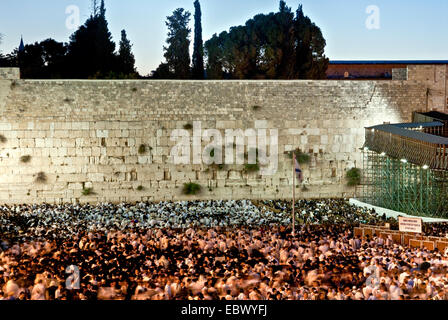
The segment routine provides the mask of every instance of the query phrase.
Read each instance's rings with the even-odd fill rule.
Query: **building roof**
[[[443,126],[443,123],[439,122],[432,122],[430,123],[417,123],[395,124],[385,124],[366,128],[368,129],[372,129],[381,131],[408,138],[413,139],[424,142],[435,144],[444,145],[448,145],[448,138],[416,131],[405,129],[408,128],[431,127],[439,126]]]

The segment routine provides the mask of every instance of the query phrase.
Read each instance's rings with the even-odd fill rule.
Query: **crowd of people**
[[[448,253],[421,249],[413,249],[376,238],[361,239],[354,236],[353,227],[361,223],[380,225],[386,223],[396,224],[395,220],[378,215],[374,211],[353,206],[344,200],[312,200],[296,202],[297,228],[294,238],[291,233],[291,203],[286,201],[213,201],[144,203],[114,205],[110,204],[88,205],[34,205],[0,206],[0,300],[169,300],[409,300],[444,300],[448,298]],[[424,226],[432,235],[445,236],[448,224],[433,224]]]

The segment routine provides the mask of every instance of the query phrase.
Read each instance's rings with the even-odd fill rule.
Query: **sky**
[[[320,27],[327,42],[326,55],[332,60],[448,60],[448,1],[441,0],[286,0],[287,4],[295,11],[301,2],[304,12]],[[193,31],[194,0],[105,0],[110,31],[118,47],[121,29],[125,29],[132,44],[138,71],[143,75],[147,75],[163,61],[163,47],[165,43],[167,31],[165,23],[167,17],[177,8],[182,7],[192,13],[191,27]],[[0,0],[0,32],[3,36],[0,52],[8,53],[18,46],[22,34],[25,44],[50,38],[63,42],[68,42],[70,36],[75,30],[71,29],[76,21],[73,11],[66,12],[74,6],[79,9],[79,23],[83,24],[91,12],[91,0]],[[233,26],[242,25],[256,14],[278,11],[279,0],[201,0],[204,42],[215,33],[219,33]]]

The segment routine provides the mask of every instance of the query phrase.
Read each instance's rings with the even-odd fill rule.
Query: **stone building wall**
[[[346,186],[345,174],[348,169],[361,166],[361,148],[364,142],[364,127],[386,122],[411,121],[412,113],[426,102],[426,87],[418,81],[158,81],[0,80],[0,145],[0,203],[71,202],[112,202],[150,200],[215,199],[271,199],[291,197],[292,175],[292,161],[284,153],[295,148],[300,148],[311,155],[311,162],[303,167],[307,190],[298,189],[298,197],[312,198],[353,196],[355,190]],[[218,129],[224,135],[226,129],[278,129],[278,170],[274,175],[264,176],[259,173],[246,173],[243,165],[227,165],[223,168],[204,164],[176,165],[172,163],[171,151],[176,142],[170,139],[172,132],[199,121],[203,129]],[[183,184],[192,181],[202,185],[202,192],[194,197],[182,195]],[[138,147],[144,143],[147,151],[140,155]],[[92,188],[92,194],[83,195],[83,189]],[[39,172],[43,176],[45,181],[38,181]]]
[[[418,81],[426,87],[427,93],[427,97],[424,111],[431,111],[448,112],[448,65],[408,65],[408,80],[413,81]]]
[[[17,68],[0,68],[0,80],[15,80],[20,79],[20,70]]]

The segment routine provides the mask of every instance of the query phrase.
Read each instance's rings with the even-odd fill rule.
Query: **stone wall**
[[[312,155],[311,162],[303,167],[307,190],[297,189],[298,196],[308,198],[353,196],[355,189],[346,187],[345,174],[348,169],[361,166],[360,149],[364,142],[364,127],[385,122],[411,121],[412,112],[426,103],[426,86],[416,81],[84,81],[0,80],[0,135],[4,138],[0,143],[0,203],[77,202],[201,199],[228,199],[291,198],[292,161],[283,153],[297,147]],[[173,165],[170,153],[176,142],[170,140],[171,132],[199,120],[203,129],[215,128],[223,132],[227,129],[267,128],[279,130],[279,163],[277,173],[271,176],[263,176],[258,173],[245,173],[243,165],[228,165],[223,168],[203,164]],[[202,194],[192,197],[182,195],[183,184],[191,181],[202,185]],[[147,151],[140,155],[138,147],[144,143]],[[83,195],[83,190],[92,188],[92,194]],[[38,181],[39,174],[45,177],[44,181]]]
[[[0,80],[15,80],[20,79],[20,70],[17,68],[0,68]]]
[[[448,90],[448,65],[408,65],[408,80],[412,81],[416,81],[424,85],[427,91],[427,97],[425,105],[425,111],[431,111],[448,112],[448,98],[447,94]]]

